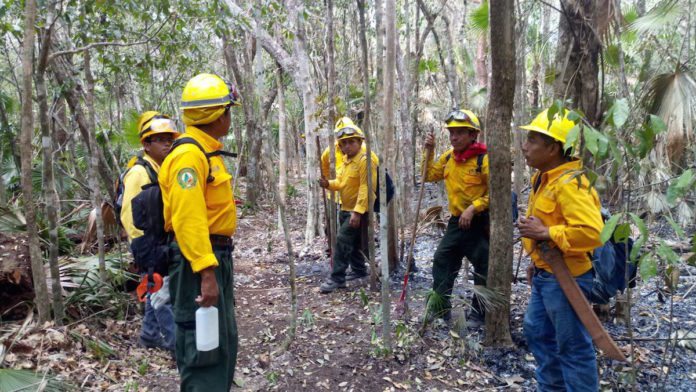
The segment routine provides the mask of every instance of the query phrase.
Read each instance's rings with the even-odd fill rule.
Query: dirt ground
[[[410,313],[399,319],[395,308],[401,289],[402,270],[391,278],[393,351],[386,354],[381,341],[380,293],[369,290],[368,278],[351,282],[349,288],[326,295],[319,293],[318,287],[329,271],[325,240],[318,237],[313,244],[303,246],[305,208],[303,199],[298,196],[290,200],[291,227],[297,267],[298,321],[296,337],[287,352],[280,349],[288,334],[290,306],[289,266],[282,235],[277,226],[277,215],[270,204],[254,214],[241,211],[234,255],[236,313],[240,338],[235,390],[246,391],[390,391],[403,390],[430,391],[533,390],[535,362],[526,346],[521,327],[529,290],[521,279],[513,284],[511,330],[514,346],[506,348],[483,347],[483,328],[451,328],[439,321],[429,326],[422,337],[419,333],[426,294],[432,283],[430,272],[432,255],[441,235],[435,226],[427,227],[416,237],[415,258],[419,271],[414,274],[408,296]],[[4,366],[48,372],[71,384],[71,390],[146,391],[173,391],[178,389],[178,377],[174,363],[164,351],[142,349],[136,345],[142,310],[133,302],[119,320],[94,315],[88,319],[60,328],[47,324],[39,326],[30,321],[23,330],[18,322],[0,325],[6,351]],[[634,296],[633,324],[635,336],[665,339],[675,330],[695,330],[696,292],[688,291],[696,282],[696,269],[687,269],[681,275],[685,278],[670,302],[655,281],[641,282]],[[637,390],[696,390],[696,353],[683,347],[669,348],[664,340],[635,342]],[[625,390],[634,376],[629,366],[599,357],[602,390]],[[457,303],[464,304],[471,294],[461,272],[456,287]],[[614,337],[626,336],[626,326],[609,322],[606,326]],[[514,271],[521,260],[520,278],[529,259],[516,257],[520,249],[516,246]],[[435,188],[428,188],[427,206],[433,205]],[[670,304],[673,308],[672,324],[669,318]],[[671,361],[668,377],[661,369],[667,369]]]

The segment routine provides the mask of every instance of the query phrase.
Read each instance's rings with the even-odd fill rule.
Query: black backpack
[[[122,210],[123,204],[124,183],[123,181],[128,172],[136,165],[140,165],[145,168],[151,183],[156,183],[158,175],[152,166],[139,153],[136,158],[134,165],[122,172],[116,181],[115,186],[116,191],[114,201],[113,201],[115,216],[119,225],[123,226],[120,218]]]
[[[386,178],[386,183],[387,205],[391,201],[395,193],[395,187],[392,179],[387,170],[385,170]],[[373,212],[378,213],[380,212],[380,193],[379,189],[380,183],[380,174],[379,167],[378,165],[377,170],[376,193],[376,195],[373,206]]]
[[[134,239],[131,244],[131,250],[133,254],[135,263],[141,273],[151,274],[156,272],[163,276],[168,275],[169,253],[169,243],[171,239],[164,228],[164,223],[162,193],[158,181],[154,182],[143,187],[143,189],[132,201],[133,222],[136,227],[144,232],[143,236]],[[202,146],[195,140],[189,137],[181,137],[174,142],[169,153],[183,144],[192,144],[199,148],[206,158],[209,168],[206,183],[214,181],[210,165],[210,158],[219,155],[236,157],[236,154],[224,151],[215,151],[207,154]]]

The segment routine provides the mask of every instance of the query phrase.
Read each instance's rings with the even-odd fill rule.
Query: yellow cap
[[[348,117],[341,117],[335,124],[334,131],[335,137],[339,140],[347,139],[356,137],[364,139],[364,134],[362,130]]]
[[[537,132],[548,136],[562,143],[565,143],[568,134],[575,124],[572,120],[568,119],[568,115],[569,111],[563,111],[563,113],[556,113],[554,116],[553,121],[549,122],[548,115],[548,108],[537,115],[535,119],[530,124],[519,127],[525,130]]]

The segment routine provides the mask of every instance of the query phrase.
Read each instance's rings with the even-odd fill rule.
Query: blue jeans
[[[165,304],[156,309],[152,305],[148,296],[145,306],[145,310],[140,337],[141,341],[148,346],[156,347],[160,347],[171,351],[175,351],[175,326],[172,308],[170,303]]]
[[[554,275],[542,270],[533,277],[530,300],[524,319],[524,333],[528,344],[537,362],[536,377],[539,391],[598,391],[599,385],[595,350],[590,335],[573,310]],[[593,280],[591,271],[575,278],[586,297],[591,292]]]

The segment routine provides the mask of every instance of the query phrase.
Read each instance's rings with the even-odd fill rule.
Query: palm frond
[[[680,2],[676,0],[665,0],[657,4],[657,5],[643,16],[638,18],[629,25],[629,29],[640,34],[654,34],[678,20],[680,16],[684,12],[688,12]]]
[[[70,390],[69,386],[51,377],[45,375],[41,375],[29,370],[13,369],[0,369],[0,391],[65,391]]]
[[[667,132],[658,136],[658,149],[661,153],[661,157],[670,162],[675,162],[680,160],[686,147],[691,142],[696,122],[696,82],[693,76],[686,67],[682,66],[676,72],[659,74],[649,81],[645,95],[645,102],[652,113],[661,117],[667,126]]]
[[[4,207],[0,207],[0,231],[3,232],[17,233],[26,231],[26,222],[25,218],[20,209],[17,205],[8,205]]]
[[[479,35],[484,35],[488,33],[489,27],[489,8],[488,1],[486,0],[481,3],[481,5],[473,10],[470,16],[470,26],[473,32]]]

